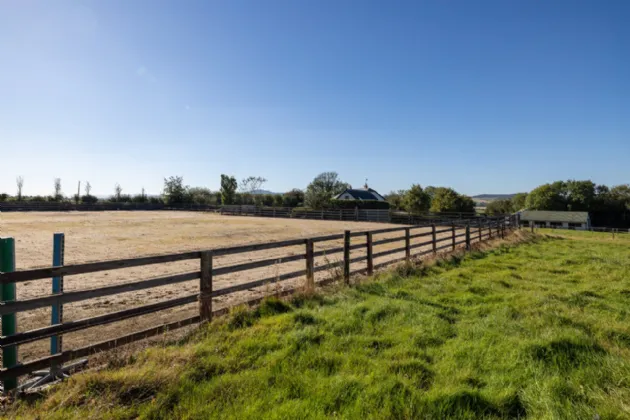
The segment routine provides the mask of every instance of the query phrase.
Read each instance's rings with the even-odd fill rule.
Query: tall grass
[[[223,418],[244,419],[275,418],[555,418],[559,419],[630,418],[630,333],[628,314],[630,299],[630,240],[589,233],[554,234],[521,246],[507,246],[440,261],[426,267],[403,267],[351,288],[342,288],[323,295],[298,295],[288,302],[270,298],[255,310],[238,309],[226,319],[216,321],[186,343],[148,350],[125,367],[78,375],[34,402],[21,401],[9,408],[7,415],[48,418]]]

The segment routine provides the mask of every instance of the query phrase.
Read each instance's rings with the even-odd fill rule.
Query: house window
[[[562,222],[550,222],[550,227],[553,228],[561,228],[562,226]]]
[[[581,228],[582,226],[582,224],[580,223],[569,223],[569,228],[575,229],[576,228]]]
[[[542,221],[537,221],[533,222],[535,226],[539,228],[543,228],[546,227],[546,222]]]
[[[526,221],[521,221],[522,226],[527,227],[529,226],[529,221],[524,220]]]

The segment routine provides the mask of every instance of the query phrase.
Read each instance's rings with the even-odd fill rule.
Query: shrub
[[[357,208],[362,209],[389,209],[390,205],[387,201],[380,201],[346,200],[336,200],[334,199],[330,201],[331,208],[336,209],[353,209]]]
[[[81,197],[81,202],[84,204],[94,204],[98,202],[98,198],[96,196],[90,195],[84,195],[82,196]]]
[[[265,194],[263,197],[263,205],[266,206],[273,206],[274,202],[274,195],[272,194]]]

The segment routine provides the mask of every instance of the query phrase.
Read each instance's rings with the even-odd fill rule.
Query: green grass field
[[[349,289],[341,287],[310,297],[298,296],[289,301],[269,300],[255,311],[239,310],[182,343],[151,349],[120,366],[115,363],[104,371],[80,374],[37,400],[16,402],[5,415],[48,418],[225,418],[242,419],[279,418],[517,418],[596,419],[630,418],[630,238],[585,232],[541,231],[544,235],[520,244],[503,244],[494,249],[415,268],[405,266]]]

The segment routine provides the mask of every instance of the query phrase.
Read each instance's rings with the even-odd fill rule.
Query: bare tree
[[[266,178],[260,177],[250,176],[247,178],[243,179],[240,185],[240,190],[243,192],[252,194],[261,188],[263,184],[267,182]]]
[[[75,203],[78,204],[79,204],[80,200],[81,185],[81,181],[79,179],[78,183],[77,192],[75,196]]]
[[[55,201],[61,201],[62,197],[61,180],[60,178],[54,178],[54,197]]]
[[[117,202],[119,202],[121,200],[122,190],[122,186],[121,188],[120,184],[116,183],[115,188],[115,197]]]
[[[91,185],[89,181],[86,181],[86,184],[84,188],[86,196],[90,196],[91,190],[92,189]]]
[[[22,176],[18,176],[16,179],[17,189],[17,197],[18,201],[21,201],[22,199],[22,192],[24,180]]]

